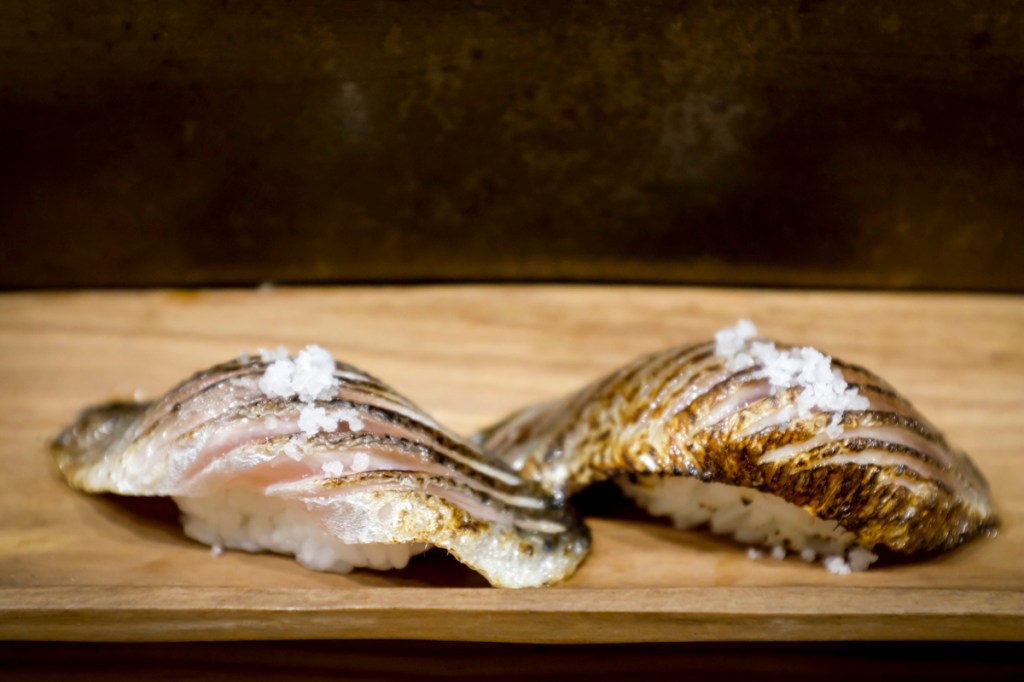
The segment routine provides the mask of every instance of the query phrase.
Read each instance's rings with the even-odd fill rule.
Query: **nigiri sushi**
[[[323,349],[312,345],[293,357],[282,351],[237,359],[196,374],[153,403],[116,403],[88,409],[54,441],[52,451],[59,471],[71,486],[92,493],[172,497],[180,506],[185,534],[213,547],[290,554],[308,568],[346,573],[356,567],[379,569],[402,568],[412,556],[433,545],[444,549],[499,587],[524,587],[551,584],[570,576],[589,550],[589,532],[575,514],[504,465],[485,460],[474,446],[434,421],[418,407],[372,376],[335,360]]]
[[[877,559],[877,547],[905,554],[949,550],[997,525],[987,484],[975,465],[887,383],[867,370],[836,360],[812,348],[791,346],[760,338],[753,323],[745,320],[718,333],[713,342],[656,353],[637,360],[567,398],[524,409],[477,435],[476,440],[489,455],[541,484],[555,496],[568,497],[596,481],[611,479],[652,514],[668,516],[682,529],[705,525],[740,542],[769,548],[777,559],[792,551],[806,561],[821,559],[828,570],[839,573],[863,569]]]

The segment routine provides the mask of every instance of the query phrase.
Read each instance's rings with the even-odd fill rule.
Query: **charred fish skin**
[[[812,382],[777,386],[769,363],[748,354],[753,346],[784,363],[809,351],[751,336],[729,354],[713,342],[648,355],[595,382],[566,399],[519,411],[475,437],[484,450],[555,493],[569,496],[596,481],[625,477],[646,485],[666,477],[686,477],[768,493],[852,532],[864,548],[883,546],[903,554],[949,550],[998,526],[987,482],[966,454],[949,445],[944,436],[888,384],[865,369],[823,356],[837,387],[828,398],[844,409],[809,406],[806,393],[820,389]]]
[[[244,357],[199,372],[150,403],[113,403],[85,410],[52,442],[52,458],[62,478],[84,492],[172,496],[185,513],[186,533],[213,546],[292,553],[308,567],[346,571],[363,560],[351,547],[395,546],[440,546],[500,587],[532,587],[553,584],[570,577],[589,551],[590,532],[576,513],[506,466],[486,459],[473,444],[441,425],[392,388],[352,366],[333,362],[316,380],[305,396],[267,384],[277,362],[288,362],[298,377],[299,357]],[[400,567],[408,556],[384,560],[367,559],[370,567]],[[302,537],[287,538],[289,528]]]

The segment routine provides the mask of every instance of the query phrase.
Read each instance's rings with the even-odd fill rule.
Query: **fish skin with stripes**
[[[211,546],[216,556],[225,548],[290,554],[308,568],[340,572],[363,566],[381,570],[404,567],[411,557],[432,546],[441,547],[499,587],[535,587],[560,582],[572,574],[589,551],[590,533],[575,513],[501,463],[487,461],[473,445],[436,422],[414,404],[377,379],[356,368],[333,360],[322,348],[310,347],[295,356],[266,352],[260,357],[244,356],[196,374],[159,399],[146,403],[113,403],[87,409],[51,445],[56,466],[72,487],[91,493],[173,497],[181,509],[185,534]]]
[[[967,455],[949,444],[943,435],[889,384],[866,369],[836,360],[814,349],[781,344],[760,337],[752,323],[744,321],[717,334],[715,341],[644,356],[565,398],[525,408],[475,436],[484,452],[541,484],[554,495],[567,499],[596,481],[611,479],[652,514],[668,516],[681,528],[704,526],[751,546],[766,547],[776,559],[792,552],[808,562],[819,560],[836,574],[865,569],[877,558],[876,547],[909,554],[949,550],[974,537],[994,530],[998,523],[985,479]],[[751,558],[765,556],[761,549],[750,549]]]

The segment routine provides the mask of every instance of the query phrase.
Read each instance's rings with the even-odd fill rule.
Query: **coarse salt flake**
[[[290,397],[294,395],[292,387],[292,379],[294,372],[294,365],[289,358],[273,361],[264,372],[259,382],[259,387],[262,392],[269,397]]]
[[[294,363],[293,388],[300,399],[307,402],[315,400],[326,400],[332,396],[337,386],[337,382],[334,376],[335,362],[333,357],[328,351],[317,345],[309,345],[296,356]]]
[[[280,345],[274,349],[260,348],[259,353],[262,361],[267,362],[271,362],[288,358],[289,354],[287,347]]]
[[[847,575],[851,573],[851,567],[842,556],[828,556],[823,563],[825,568],[831,573],[839,575]]]
[[[749,320],[741,319],[735,325],[718,331],[715,335],[715,352],[717,356],[728,358],[734,356],[742,350],[749,341],[758,336],[758,331],[755,325]]]
[[[348,425],[349,430],[354,433],[361,431],[365,428],[365,424],[356,411],[351,409],[344,409],[337,412],[339,421],[345,421]]]
[[[829,437],[833,439],[837,439],[841,437],[843,433],[842,420],[842,414],[839,412],[835,412],[832,416],[826,429],[826,432]]]
[[[287,356],[287,349],[281,347],[276,351],[260,350],[261,356],[265,361],[272,361],[265,371],[259,382],[260,390],[269,397],[289,398],[295,396],[304,402],[329,399],[338,385],[334,376],[335,362],[330,353],[321,347],[314,345],[307,345],[294,359]]]
[[[311,437],[322,431],[327,432],[334,431],[337,427],[339,420],[339,416],[335,413],[330,415],[325,408],[316,406],[309,404],[305,404],[300,412],[298,423],[299,428],[307,437]]]
[[[370,461],[369,455],[363,452],[356,452],[353,458],[352,466],[353,472],[363,472],[369,467]]]
[[[796,388],[802,389],[796,398],[797,417],[808,418],[815,410],[836,412],[826,430],[830,437],[837,438],[842,434],[842,411],[868,409],[869,401],[845,381],[839,371],[833,368],[831,357],[811,347],[780,349],[771,341],[756,340],[757,329],[749,320],[741,320],[735,325],[715,334],[715,353],[726,360],[726,369],[736,372],[756,365],[760,367],[753,377],[767,379],[774,391]]]
[[[339,461],[333,460],[323,463],[322,467],[322,471],[327,474],[334,477],[341,476],[344,472],[344,464]]]

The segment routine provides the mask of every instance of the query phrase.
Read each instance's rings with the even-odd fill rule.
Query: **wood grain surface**
[[[352,638],[574,643],[728,640],[1024,640],[1024,464],[1021,460],[1021,411],[1024,404],[1024,300],[1019,297],[605,287],[465,287],[363,288],[17,294],[0,295],[0,464],[0,638],[24,640],[162,641]],[[835,356],[868,366],[895,385],[974,458],[990,481],[1003,524],[997,535],[927,561],[893,562],[859,574],[839,577],[797,560],[748,560],[741,546],[701,531],[682,532],[637,513],[618,500],[585,499],[594,532],[594,551],[571,581],[549,589],[509,591],[488,588],[481,578],[439,551],[426,554],[401,571],[328,574],[306,570],[287,557],[229,552],[219,558],[181,533],[172,502],[84,495],[68,489],[51,470],[46,443],[84,406],[114,398],[155,397],[195,370],[257,347],[319,343],[341,358],[380,376],[453,428],[470,433],[521,405],[563,394],[642,353],[702,339],[741,316],[753,318],[767,336],[819,347]]]

